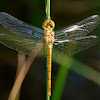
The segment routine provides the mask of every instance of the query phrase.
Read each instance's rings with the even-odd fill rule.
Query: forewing
[[[22,35],[26,35],[30,37],[37,38],[42,38],[43,39],[44,38],[43,33],[44,31],[41,29],[30,25],[22,21],[21,21],[14,17],[4,12],[0,12],[0,24],[10,30],[11,32],[16,33]]]
[[[92,16],[91,16],[77,23],[76,24],[69,27],[66,27],[59,31],[56,31],[55,36],[56,39],[65,39],[74,38],[87,35],[87,34],[91,32],[99,25],[100,21],[100,16],[98,15],[94,15]]]
[[[41,50],[44,44],[44,40],[40,39],[35,39],[31,37],[29,37],[25,35],[26,36],[20,36],[22,35],[12,33],[4,28],[3,27],[1,28],[0,26],[0,43],[2,43],[2,44],[7,46],[8,47],[13,49],[19,52],[24,53],[28,55],[33,55],[31,54],[36,55],[41,51]]]
[[[61,55],[72,55],[86,49],[92,46],[98,42],[99,40],[100,42],[100,40],[97,36],[93,35],[89,35],[89,36],[80,37],[71,39],[61,40],[55,42],[54,45],[55,50],[57,48],[61,53]]]

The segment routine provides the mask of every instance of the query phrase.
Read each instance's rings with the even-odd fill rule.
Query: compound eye
[[[53,28],[52,24],[50,27]]]
[[[44,29],[50,27],[50,28],[54,28],[55,26],[55,25],[54,21],[50,20],[45,20],[42,25],[42,29],[43,27]]]
[[[44,22],[43,21],[42,28],[45,29],[47,24]]]
[[[50,28],[54,28],[54,26],[52,25],[50,25]]]
[[[53,28],[55,27],[55,24],[53,20],[50,20],[50,27]]]

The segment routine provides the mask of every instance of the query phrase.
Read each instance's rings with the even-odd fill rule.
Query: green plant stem
[[[48,54],[46,57],[47,64],[46,65],[47,70],[45,71],[47,71],[46,74],[47,72],[46,77],[46,100],[50,100],[50,95],[49,97],[47,92],[48,90]],[[46,0],[46,19],[50,19],[50,0]],[[46,53],[47,55],[47,50]]]
[[[46,0],[46,18],[49,19],[50,19],[50,0]]]
[[[47,100],[50,100],[50,96],[48,96]]]

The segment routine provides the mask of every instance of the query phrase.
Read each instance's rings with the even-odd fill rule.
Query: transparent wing
[[[86,49],[92,46],[98,42],[99,40],[100,42],[100,40],[97,36],[93,35],[89,35],[89,36],[80,37],[76,38],[63,40],[55,41],[54,46],[55,50],[56,48],[60,48],[57,50],[60,50],[61,54],[62,55],[66,54],[67,55],[72,55],[76,53]]]
[[[99,25],[100,21],[100,16],[98,15],[94,15],[92,16],[91,16],[77,23],[76,24],[69,27],[66,27],[59,31],[56,31],[55,38],[58,39],[65,39],[74,38],[87,35],[87,34],[91,32]]]
[[[22,35],[26,35],[30,37],[37,38],[42,38],[43,39],[44,38],[43,33],[44,31],[41,29],[30,25],[22,21],[21,21],[14,17],[4,12],[0,12],[0,24],[10,30],[11,32],[16,33]]]
[[[72,55],[78,52],[88,48],[95,44],[100,40],[97,36],[93,35],[86,35],[91,32],[99,25],[100,21],[100,16],[98,15],[94,15],[92,16],[91,16],[85,19],[80,22],[76,23],[76,24],[71,26],[67,28],[65,28],[60,31],[56,31],[55,40],[54,46],[55,48],[59,48],[59,49],[63,55],[64,54],[67,53],[68,55]]]
[[[30,55],[32,54],[37,55],[41,50],[44,44],[44,40],[40,39],[35,39],[34,37],[34,39],[31,37],[25,35],[24,37],[22,34],[22,36],[18,34],[11,33],[11,32],[2,27],[2,29],[0,26],[0,43],[2,43],[4,45],[17,51],[23,53]]]

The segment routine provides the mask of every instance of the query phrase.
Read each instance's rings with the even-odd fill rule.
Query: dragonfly
[[[8,30],[6,30],[3,31],[3,28],[0,29],[0,43],[1,43],[6,46],[17,51],[21,53],[24,53],[28,55],[36,55],[41,54],[40,51],[41,53],[44,49],[42,48],[46,48],[48,61],[48,86],[47,93],[48,91],[48,96],[51,96],[51,76],[52,58],[52,49],[54,48],[58,48],[59,51],[65,55],[66,52],[66,55],[73,55],[78,52],[86,49],[97,43],[100,39],[95,35],[87,35],[90,33],[100,24],[100,16],[98,15],[93,15],[77,23],[67,27],[65,27],[59,30],[55,31],[53,30],[55,26],[55,24],[53,20],[45,20],[42,25],[42,27],[43,29],[33,26],[22,21],[14,17],[9,14],[4,12],[0,12],[0,24]],[[69,48],[70,45],[70,50]]]

